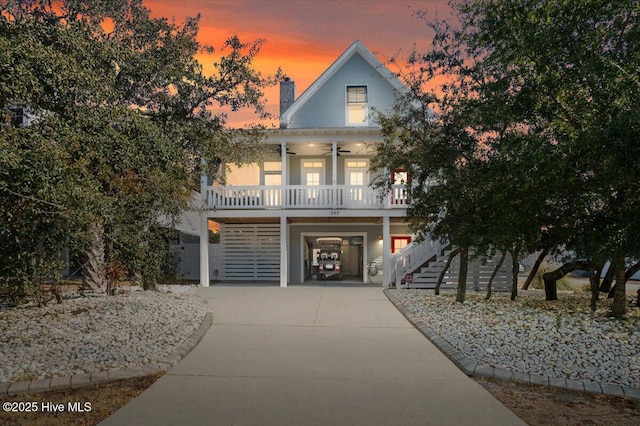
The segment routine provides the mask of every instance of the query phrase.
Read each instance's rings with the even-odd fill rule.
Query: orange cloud
[[[451,11],[446,0],[406,0],[402,2],[382,0],[354,1],[330,0],[321,1],[311,0],[217,0],[176,2],[165,0],[146,0],[145,4],[155,17],[166,17],[180,23],[188,16],[201,15],[199,41],[218,49],[229,36],[237,35],[244,41],[263,39],[267,40],[253,66],[265,75],[272,74],[279,68],[296,83],[298,96],[357,38],[381,60],[395,55],[405,56],[415,47],[419,50],[425,50],[429,47],[432,36],[424,23],[414,16],[415,11],[426,10],[433,19],[437,11],[442,17]],[[265,92],[270,113],[278,114],[279,95],[277,87]],[[247,123],[252,117],[243,113],[230,116],[230,123]],[[207,71],[211,70],[212,58],[198,56]]]

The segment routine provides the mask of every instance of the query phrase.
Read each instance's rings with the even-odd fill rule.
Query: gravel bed
[[[393,294],[404,306],[433,331],[470,358],[477,360],[480,364],[504,368],[512,371],[550,377],[591,381],[640,389],[640,308],[629,307],[627,317],[620,321],[606,316],[610,308],[610,301],[602,300],[596,314],[589,311],[589,295],[582,293],[559,293],[560,301],[544,302],[544,295],[537,291],[527,291],[515,301],[510,301],[508,295],[495,293],[489,301],[484,301],[484,295],[467,293],[465,304],[455,303],[455,293],[444,291],[439,297],[427,290],[391,290]]]
[[[81,297],[75,295],[61,304],[51,303],[45,307],[23,307],[0,310],[0,382],[12,382],[73,375],[152,364],[163,359],[174,350],[199,327],[207,311],[206,302],[196,296],[186,287],[171,286],[170,292],[166,287],[157,292],[149,292],[133,288],[125,293],[111,297],[97,295]]]

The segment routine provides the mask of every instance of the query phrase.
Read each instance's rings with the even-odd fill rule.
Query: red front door
[[[391,239],[391,253],[395,253],[399,251],[403,248],[407,246],[411,241],[411,236],[392,236]]]

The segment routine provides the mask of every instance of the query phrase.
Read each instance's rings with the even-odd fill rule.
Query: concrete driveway
[[[214,314],[214,323],[197,347],[169,372],[142,394],[104,421],[104,425],[393,425],[525,425],[522,421],[480,386],[461,372],[407,321],[386,298],[380,287],[342,287],[337,284],[330,286],[289,287],[285,288],[262,286],[216,286],[198,289],[198,294],[207,299]]]

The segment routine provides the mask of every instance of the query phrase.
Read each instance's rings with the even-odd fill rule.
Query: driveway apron
[[[221,285],[197,289],[198,294],[207,300],[215,321],[198,346],[155,384],[104,421],[104,425],[370,425],[525,425],[522,421],[474,381],[461,372],[407,321],[387,299],[380,287],[342,287],[337,284],[331,286],[300,286],[285,288],[266,286]]]

